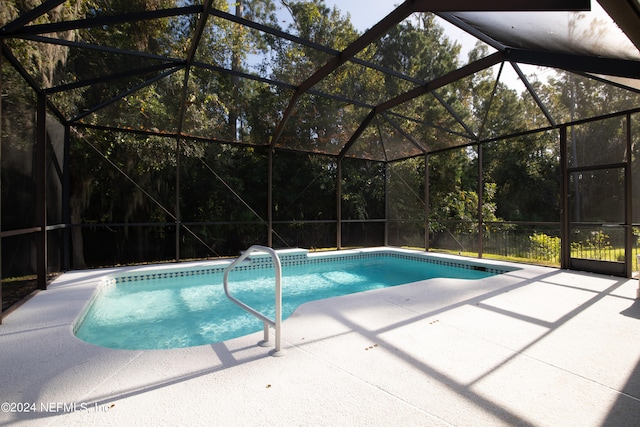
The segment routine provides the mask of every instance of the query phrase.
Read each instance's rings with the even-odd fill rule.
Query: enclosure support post
[[[176,185],[175,194],[175,228],[176,226],[175,235],[175,258],[176,262],[180,261],[180,247],[181,225],[181,215],[180,202],[181,198],[180,191],[180,172],[181,166],[180,143],[180,136],[176,140],[176,179],[175,187]]]
[[[388,189],[388,184],[390,177],[389,168],[389,164],[385,163],[384,191],[385,212],[384,233],[384,238],[383,242],[384,246],[389,246],[389,209],[388,196],[389,198]]]
[[[268,224],[267,235],[267,246],[273,249],[273,148],[268,149],[268,172],[267,205]]]
[[[483,173],[483,145],[478,143],[478,178],[477,182],[478,184],[477,188],[478,198],[478,212],[477,210],[478,218],[478,258],[482,258],[483,254],[483,233],[484,229],[483,222],[483,207],[484,197],[483,192],[484,188]]]
[[[2,323],[2,261],[2,226],[0,220],[0,326]],[[1,172],[2,158],[1,154],[2,140],[2,109],[0,104],[0,174]],[[3,55],[0,54],[0,95],[2,92],[3,86],[2,71],[2,61]],[[1,196],[0,199],[0,218],[2,218],[2,211]],[[2,189],[1,180],[0,178],[0,195]]]
[[[342,186],[342,165],[341,158],[337,158],[336,161],[337,165],[336,182],[336,213],[337,217],[336,232],[336,246],[338,250],[342,248],[341,239],[341,227],[342,223],[341,218],[341,204],[342,196],[341,198]]]
[[[570,262],[570,246],[569,223],[569,200],[568,196],[569,186],[569,177],[567,169],[567,126],[563,126],[559,128],[560,134],[560,156],[561,178],[561,201],[562,205],[561,216],[561,244],[560,265],[562,269],[568,269]]]
[[[65,125],[63,159],[62,186],[62,220],[65,225],[63,233],[63,243],[62,262],[63,270],[66,271],[70,270],[71,266],[71,230],[70,226],[71,222],[70,205],[70,129],[69,125]]]
[[[633,275],[633,258],[632,254],[633,248],[633,210],[632,173],[632,152],[631,115],[627,113],[626,120],[626,163],[624,179],[625,181],[625,242],[625,276],[630,279]]]
[[[36,222],[40,230],[37,237],[36,251],[37,287],[42,290],[46,289],[47,261],[47,242],[46,179],[46,97],[43,93],[39,93],[37,101],[36,126],[35,161],[34,163],[36,190]]]
[[[424,154],[424,165],[425,169],[424,176],[424,231],[425,235],[424,239],[425,251],[429,251],[429,231],[430,227],[429,216],[430,212],[429,197],[429,154]]]

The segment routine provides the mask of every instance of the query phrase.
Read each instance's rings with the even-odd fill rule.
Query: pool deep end
[[[187,263],[178,268],[174,265],[149,266],[126,269],[121,273],[105,277],[98,291],[74,323],[73,332],[80,339],[99,346],[123,349],[165,349],[209,344],[253,333],[262,329],[262,322],[244,311],[227,299],[222,288],[222,274],[231,261],[214,261],[197,263]],[[420,252],[398,249],[379,248],[371,249],[312,253],[302,249],[278,250],[283,270],[283,319],[287,317],[302,303],[314,300],[441,277],[476,279],[503,273],[512,269],[468,260],[454,259]],[[230,286],[239,298],[269,317],[273,317],[274,306],[274,273],[272,259],[267,253],[257,253],[252,255],[232,271],[229,277]]]

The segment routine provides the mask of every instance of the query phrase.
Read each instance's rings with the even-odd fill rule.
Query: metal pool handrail
[[[253,245],[232,263],[224,269],[224,275],[223,280],[225,293],[230,300],[254,316],[263,321],[264,325],[264,340],[257,343],[262,346],[269,346],[269,325],[275,329],[275,348],[270,354],[274,356],[280,356],[284,354],[281,348],[282,299],[281,280],[282,277],[280,260],[275,250],[268,247],[257,245]],[[275,270],[275,285],[276,289],[275,296],[275,319],[273,320],[267,317],[253,308],[232,296],[228,289],[228,276],[230,271],[254,252],[266,252],[272,257]]]

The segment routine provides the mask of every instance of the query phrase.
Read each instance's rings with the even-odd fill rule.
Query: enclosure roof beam
[[[431,92],[434,96],[445,108],[454,119],[464,128],[466,132],[474,138],[476,138],[476,136],[472,129],[465,123],[457,112],[453,108],[450,104],[446,102],[438,92],[435,90]]]
[[[640,88],[629,86],[621,82],[614,81],[606,78],[600,75],[593,74],[581,72],[576,72],[574,73],[583,77],[597,81],[606,85],[614,87],[635,93],[640,95]]]
[[[526,77],[517,63],[511,62],[512,66],[525,86],[537,105],[543,113],[551,125],[555,127],[556,123],[553,117],[540,98],[530,83],[528,78]]]
[[[212,0],[206,0],[206,2],[203,6],[203,10],[197,23],[195,31],[191,41],[191,45],[189,51],[186,61],[186,65],[183,82],[182,92],[179,107],[179,112],[177,132],[180,135],[183,129],[187,98],[188,87],[188,83],[190,75],[190,69],[195,59],[195,55],[204,31],[208,17],[212,7]]]
[[[591,10],[591,0],[528,0],[524,1],[502,0],[485,0],[481,1],[473,0],[415,0],[415,7],[416,11],[425,12],[452,12],[456,11],[491,12],[500,12],[504,11],[519,12],[569,11],[587,11]]]
[[[180,135],[175,132],[152,131],[147,129],[121,128],[116,126],[100,125],[78,122],[71,125],[74,127],[88,129],[92,129],[111,132],[121,132],[136,135],[156,136],[166,138],[171,138],[175,139],[180,138],[196,141],[201,143],[220,144],[247,147],[260,148],[264,148],[264,145],[251,144],[251,143],[226,140],[185,134]]]
[[[21,37],[31,35],[45,34],[86,28],[107,26],[139,21],[159,19],[200,13],[203,9],[203,5],[196,5],[183,7],[140,12],[128,13],[110,16],[100,16],[89,18],[74,20],[24,26],[15,30],[2,28],[2,36]]]
[[[47,13],[51,10],[63,3],[66,0],[48,0],[31,10],[21,15],[14,20],[6,24],[4,27],[0,28],[0,33],[5,33],[13,31],[21,28],[41,16]]]
[[[372,110],[362,122],[358,128],[351,137],[341,150],[338,156],[338,159],[342,159],[344,157],[351,147],[360,136],[373,119],[375,118],[376,114],[375,110]]]
[[[58,93],[102,83],[124,79],[128,77],[137,76],[176,67],[176,64],[172,63],[166,63],[147,67],[139,68],[119,73],[78,81],[49,88],[45,88],[44,92],[48,94],[54,93]]]
[[[98,45],[89,43],[73,41],[50,37],[34,35],[36,36],[31,36],[21,37],[21,39],[35,41],[35,42],[52,44],[75,48],[125,55],[167,62],[171,62],[175,65],[182,64],[185,62],[183,59],[173,58],[149,53]]]
[[[258,23],[215,8],[213,8],[210,13],[212,15],[232,22],[238,24],[287,40],[294,42],[301,45],[334,55],[340,52],[326,46],[316,43],[309,40],[298,37],[281,30]]]
[[[377,113],[382,113],[392,108],[402,104],[453,82],[499,63],[505,58],[502,52],[497,52],[493,54],[462,67],[402,94],[375,107],[372,112],[365,119],[341,151],[340,158],[344,155],[350,147],[362,133],[366,127]]]
[[[387,111],[383,113],[388,116],[391,116],[415,123],[427,126],[444,132],[464,138],[474,140],[478,140],[474,133],[467,134],[460,132],[429,122],[423,120],[419,120],[396,112],[391,111]]]
[[[485,111],[484,112],[484,116],[480,123],[480,127],[478,133],[478,138],[481,138],[483,136],[485,127],[487,123],[493,102],[495,98],[504,66],[504,62],[502,62],[499,69],[496,80],[495,80],[491,94],[489,98],[488,102],[483,103]]]
[[[501,52],[497,52],[488,56],[466,65],[462,67],[422,85],[380,104],[376,108],[376,112],[380,113],[416,98],[458,80],[490,67],[504,60],[504,54]]]
[[[277,80],[274,80],[262,77],[236,70],[233,70],[195,61],[192,66],[201,68],[224,74],[238,77],[288,89],[295,91],[297,87],[295,85]],[[359,107],[370,109],[374,109],[374,105],[338,95],[328,94],[318,90],[311,89],[306,92],[308,93],[325,98],[334,100]]]
[[[0,40],[1,53],[9,62],[25,81],[36,93],[45,93],[40,86],[24,68],[20,62],[13,54],[10,48],[6,46],[4,42]],[[62,122],[66,123],[66,119],[58,107],[51,102],[47,96],[46,98],[47,106],[58,118]]]
[[[380,115],[388,122],[400,133],[424,154],[428,154],[428,151],[423,147],[407,132],[400,125],[390,118],[388,116],[385,112]]]
[[[150,81],[152,83],[182,68],[186,65],[184,60],[169,58],[157,55],[104,46],[100,46],[86,43],[82,43],[60,39],[42,36],[28,36],[23,39],[31,40],[38,42],[56,44],[64,46],[73,47],[111,53],[126,55],[155,60],[162,61],[167,65],[175,68],[152,79]],[[125,95],[121,95],[104,102],[93,108],[67,121],[60,112],[61,119],[66,122],[74,122],[89,114],[122,98],[122,96],[126,96],[146,86],[149,81],[138,86],[133,89],[126,92]],[[169,60],[169,64],[165,63]]]
[[[462,148],[500,141],[504,141],[512,139],[519,138],[529,135],[534,135],[554,130],[561,127],[572,126],[599,121],[606,120],[610,118],[625,116],[640,113],[640,107],[630,109],[588,118],[560,123],[555,126],[549,126],[537,128],[489,138],[479,141],[471,142],[467,144],[453,146],[430,151],[429,154],[436,154]]]
[[[199,45],[203,33],[212,7],[212,0],[207,0],[203,6],[203,10],[197,23],[195,31],[191,41],[191,45],[187,59],[187,66],[189,67],[194,62],[195,54]]]
[[[264,83],[293,90],[295,90],[296,86],[292,84],[266,78],[236,70],[233,70],[225,68],[210,64],[203,63],[198,61],[193,61],[192,66],[220,73],[234,76]]]
[[[158,75],[128,90],[123,92],[112,98],[90,109],[84,111],[80,114],[69,120],[69,123],[73,123],[78,121],[87,116],[103,108],[114,103],[119,100],[144,88],[158,81],[185,67],[183,66],[179,66]]]
[[[38,83],[32,77],[24,68],[21,63],[13,54],[10,48],[2,41],[0,41],[1,46],[2,50],[2,54],[17,71],[30,87],[37,92],[41,92],[42,90]]]
[[[556,68],[568,71],[583,72],[638,79],[640,78],[640,61],[612,58],[598,57],[546,51],[540,51],[510,48],[505,49],[505,59],[514,62]]]

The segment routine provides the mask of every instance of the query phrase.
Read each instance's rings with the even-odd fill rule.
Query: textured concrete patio
[[[552,426],[639,426],[640,418],[640,302],[635,299],[639,281],[539,267],[518,265],[521,269],[490,278],[473,281],[438,279],[308,303],[300,307],[283,325],[284,357],[269,357],[269,350],[255,345],[262,333],[210,345],[176,350],[130,351],[106,349],[88,344],[72,336],[72,325],[107,270],[66,273],[5,318],[0,328],[0,402],[0,425],[218,425],[222,426],[289,425]]]

